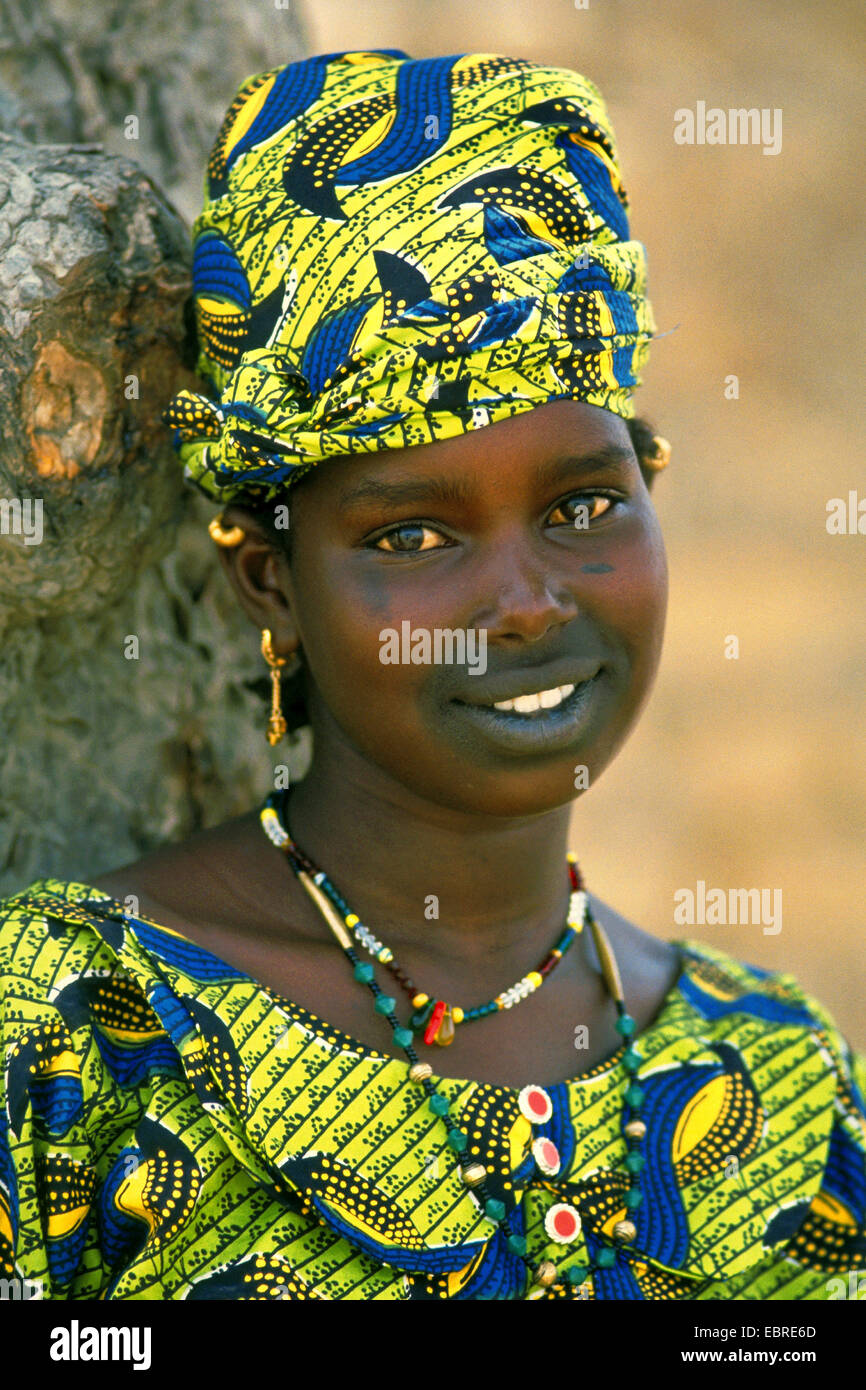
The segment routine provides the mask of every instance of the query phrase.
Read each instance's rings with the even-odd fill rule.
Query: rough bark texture
[[[136,0],[132,5],[119,0],[0,0],[0,129],[35,143],[102,142],[105,152],[134,158],[190,224],[199,210],[206,158],[228,105],[246,77],[304,56],[309,50],[293,0],[242,0]],[[138,139],[130,139],[129,115],[138,118]]]
[[[185,485],[159,412],[180,385],[195,385],[188,222],[196,211],[206,157],[225,109],[245,76],[302,55],[291,14],[244,3],[229,13],[200,0],[167,9],[161,5],[79,7],[56,0],[28,14],[13,0],[0,0],[0,150],[0,893],[11,892],[44,874],[85,878],[246,809],[272,784],[275,765],[301,770],[307,743],[270,750],[264,738],[266,679],[256,636],[224,582],[205,526],[214,509]],[[123,121],[132,113],[140,119],[140,141],[124,140]]]

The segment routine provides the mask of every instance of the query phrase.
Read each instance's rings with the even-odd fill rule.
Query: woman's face
[[[652,686],[661,651],[667,603],[666,560],[658,521],[623,420],[602,409],[565,399],[453,439],[404,450],[330,460],[309,474],[291,495],[292,558],[285,591],[307,667],[316,759],[357,756],[412,792],[444,807],[486,815],[521,817],[565,805],[601,775],[628,735]],[[495,703],[540,692],[559,706],[524,713],[492,708]]]

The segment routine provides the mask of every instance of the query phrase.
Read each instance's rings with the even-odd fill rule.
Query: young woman
[[[165,412],[190,481],[223,506],[210,529],[239,602],[257,627],[276,682],[269,738],[307,721],[314,732],[310,770],[246,815],[88,882],[39,881],[2,903],[4,1090],[0,1137],[0,1257],[6,1277],[37,1280],[51,1299],[823,1299],[841,1296],[864,1263],[864,1073],[824,1008],[785,974],[769,974],[697,941],[661,941],[587,892],[567,844],[572,801],[598,779],[634,727],[659,665],[668,592],[664,551],[649,489],[669,450],[633,412],[631,399],[653,330],[642,246],[630,239],[613,135],[598,89],[574,72],[483,53],[420,61],[389,50],[322,55],[248,80],[227,113],[209,164],[205,207],[195,226],[195,286],[202,369],[214,398],[182,392]]]

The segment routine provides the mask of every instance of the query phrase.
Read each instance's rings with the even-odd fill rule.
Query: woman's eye
[[[373,547],[387,552],[406,553],[439,548],[435,541],[442,539],[441,534],[432,528],[419,523],[407,523],[391,530],[378,538]]]
[[[580,530],[609,510],[615,499],[599,493],[579,493],[574,494],[556,507],[551,515],[552,520],[557,512],[564,513],[566,522]],[[598,504],[604,504],[602,511],[595,511]]]

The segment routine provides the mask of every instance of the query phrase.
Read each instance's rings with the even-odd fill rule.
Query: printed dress
[[[125,912],[122,904],[84,883],[42,879],[0,903],[0,1091],[0,1278],[25,1280],[45,1298],[82,1300],[441,1299],[834,1299],[866,1295],[866,1071],[823,1008],[790,977],[745,965],[701,941],[677,941],[683,966],[655,1021],[637,1037],[646,1134],[636,1238],[612,1263],[577,1286],[527,1287],[526,1270],[462,1180],[443,1125],[407,1078],[407,1063],[374,1052],[171,930]],[[552,1259],[560,1272],[591,1261],[626,1213],[622,1097],[629,1078],[617,1054],[566,1083],[517,1089],[455,1078],[437,1082],[470,1140],[469,1156],[488,1165],[490,1191],[503,1202],[533,1264]]]

